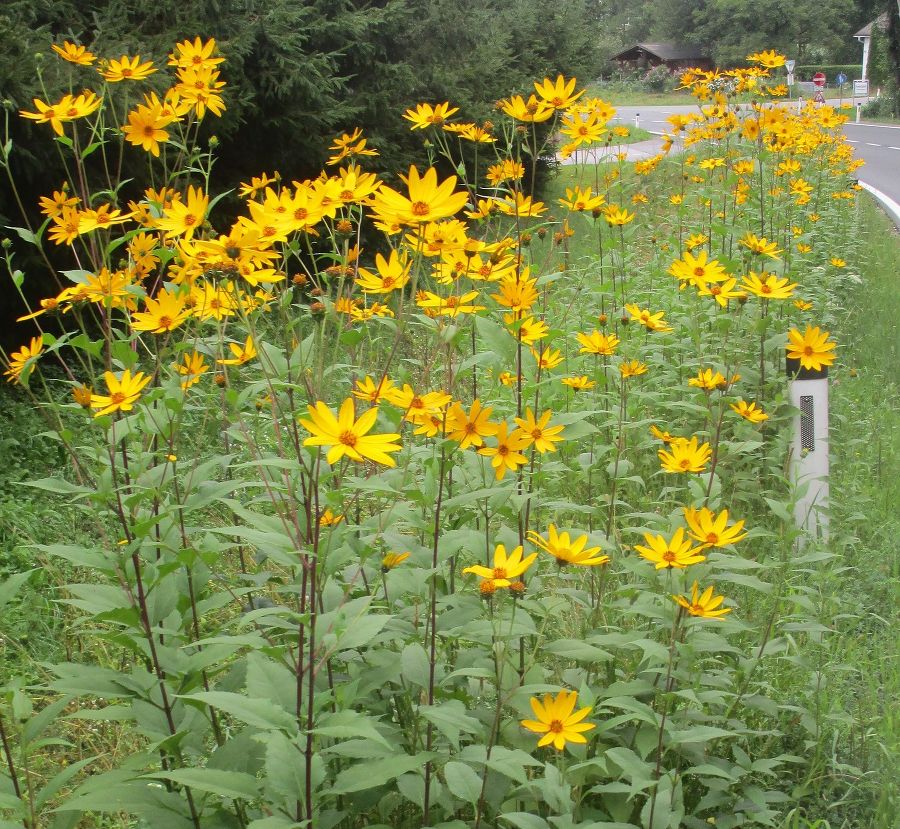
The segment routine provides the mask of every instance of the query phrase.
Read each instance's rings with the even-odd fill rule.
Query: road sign
[[[855,79],[853,82],[853,96],[868,96],[869,92],[869,83],[868,79]]]
[[[785,66],[787,73],[792,74],[794,70],[796,64],[795,60],[791,59],[785,61]]]
[[[794,72],[788,72],[786,82],[788,86],[793,86],[795,82],[795,77],[793,73]]]
[[[839,73],[836,77],[836,82],[840,87],[847,83],[848,77],[843,73]]]
[[[816,87],[820,88],[824,88],[826,82],[826,78],[825,74],[821,72],[816,72],[812,79],[812,80]]]

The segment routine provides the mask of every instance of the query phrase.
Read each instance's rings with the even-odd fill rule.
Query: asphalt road
[[[856,124],[852,122],[845,125],[845,132],[857,155],[865,160],[866,164],[857,172],[860,180],[870,185],[900,204],[900,125]],[[626,125],[634,125],[637,117],[641,127],[652,132],[668,131],[671,127],[665,119],[670,114],[696,112],[696,105],[617,107],[617,121]]]

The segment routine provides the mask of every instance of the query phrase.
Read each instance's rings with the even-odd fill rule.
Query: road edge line
[[[900,229],[900,204],[889,196],[866,182],[859,179],[858,183],[869,192],[879,201],[881,205],[891,216],[895,224]]]

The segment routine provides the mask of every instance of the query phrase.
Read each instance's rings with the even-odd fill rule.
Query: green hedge
[[[861,64],[850,64],[844,65],[836,64],[832,65],[822,64],[810,64],[810,65],[795,66],[795,74],[798,80],[811,80],[813,75],[817,72],[822,72],[826,75],[828,84],[832,84],[837,74],[842,72],[848,77],[848,83],[861,77],[862,68]]]

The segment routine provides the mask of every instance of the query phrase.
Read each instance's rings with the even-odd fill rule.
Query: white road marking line
[[[857,143],[861,143],[857,140],[847,139],[847,142],[850,143],[856,144]]]
[[[893,218],[896,224],[900,227],[900,205],[887,195],[866,182],[859,179],[859,184],[876,198]]]
[[[865,141],[866,145],[876,147],[881,147],[882,145],[875,143],[870,142],[866,142]]]
[[[900,125],[893,125],[873,123],[866,123],[863,122],[859,123],[850,123],[845,125],[848,127],[865,127],[870,128],[893,129],[900,129]]]
[[[896,150],[900,150],[900,147],[888,146],[889,149]]]

